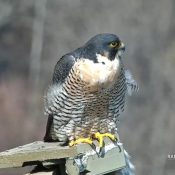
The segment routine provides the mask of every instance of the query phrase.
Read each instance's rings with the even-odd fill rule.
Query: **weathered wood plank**
[[[46,143],[41,141],[37,141],[37,142],[32,143],[12,149],[5,151],[0,153],[0,168],[20,167],[24,166],[26,162],[45,161],[45,160],[58,159],[69,157],[74,157],[76,154],[76,147],[68,148],[70,147],[64,146],[60,146],[60,143]]]
[[[51,172],[43,172],[31,173],[33,174],[29,173],[25,174],[26,175],[52,175],[56,172],[53,171],[49,171]]]
[[[99,157],[99,149],[98,142],[94,141],[95,146],[96,144],[96,149],[92,148],[89,144],[79,144],[73,147],[64,146],[60,146],[60,143],[47,143],[39,141],[22,146],[9,150],[0,153],[0,168],[4,168],[21,167],[27,165],[41,165],[42,169],[37,169],[34,174],[39,173],[42,175],[46,175],[57,174],[65,175],[65,167],[68,175],[77,175],[85,170],[91,173],[87,173],[85,174],[96,175],[103,174],[115,171],[124,167],[125,165],[125,161],[122,144],[120,145],[121,149],[117,146],[108,138],[106,138],[105,141],[104,153],[104,157]],[[43,171],[43,168],[46,169],[46,172]],[[55,166],[49,166],[53,164]],[[55,171],[59,171],[56,174]],[[47,168],[44,167],[47,166]]]

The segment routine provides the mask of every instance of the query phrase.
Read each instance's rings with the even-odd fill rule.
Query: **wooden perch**
[[[60,143],[57,142],[53,143],[47,143],[39,141],[22,146],[9,150],[0,153],[0,168],[6,168],[21,167],[31,165],[39,165],[44,168],[46,168],[43,171],[39,169],[35,171],[36,175],[41,175],[41,172],[43,172],[42,175],[44,175],[44,171],[46,175],[53,174],[60,174],[58,175],[66,174],[65,171],[66,171],[68,175],[77,175],[81,172],[85,170],[87,175],[91,175],[104,174],[108,172],[112,172],[122,168],[125,166],[125,161],[122,144],[121,145],[121,152],[118,146],[117,146],[107,138],[105,140],[105,150],[104,157],[99,157],[98,153],[99,149],[96,142],[97,150],[92,149],[90,145],[86,144],[80,144],[71,148],[67,146],[60,146]]]

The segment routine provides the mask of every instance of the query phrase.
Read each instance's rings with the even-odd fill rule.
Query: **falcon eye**
[[[115,41],[112,42],[108,45],[112,48],[119,48],[121,44],[118,40],[118,42],[113,42]]]

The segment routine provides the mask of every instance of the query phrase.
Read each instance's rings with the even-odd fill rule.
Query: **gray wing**
[[[125,70],[125,75],[127,87],[128,94],[131,95],[132,95],[133,92],[137,92],[139,89],[139,87],[137,83],[134,79],[132,75],[129,70]]]
[[[65,80],[69,73],[69,72],[74,64],[75,62],[75,57],[71,56],[73,55],[68,54],[66,55],[61,58],[60,59],[55,66],[52,80],[53,85],[57,84],[61,84],[64,83]],[[44,141],[47,142],[49,142],[54,141],[51,136],[51,133],[53,121],[53,115],[51,114],[49,114],[46,128],[46,132],[44,137]],[[46,100],[46,105],[47,103],[47,98]],[[51,90],[50,88],[49,90]]]
[[[63,83],[66,77],[68,76],[69,72],[74,64],[75,62],[75,57],[69,54],[66,55],[61,58],[60,59],[55,66],[53,76],[53,80],[52,78],[53,84],[62,83]]]

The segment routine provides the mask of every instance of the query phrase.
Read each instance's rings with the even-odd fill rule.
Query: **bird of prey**
[[[100,148],[103,147],[103,141],[104,137],[109,137],[112,141],[117,141],[117,128],[119,116],[124,109],[126,96],[136,89],[137,89],[137,85],[129,71],[125,69],[122,59],[122,54],[125,50],[125,46],[118,36],[106,33],[96,35],[81,47],[63,56],[56,64],[53,75],[53,81],[47,92],[45,99],[45,111],[48,116],[48,120],[46,134],[44,140],[47,141],[59,141],[65,143],[69,143],[70,146],[80,143],[85,143],[92,144],[94,139],[98,139]]]

